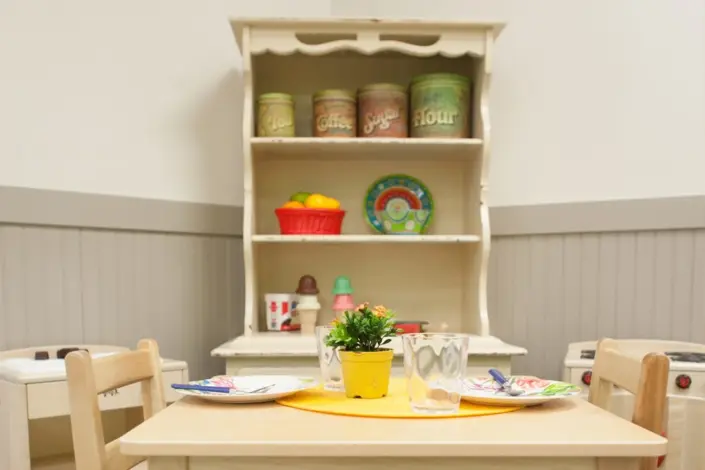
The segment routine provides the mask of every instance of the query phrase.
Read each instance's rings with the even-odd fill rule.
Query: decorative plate
[[[374,230],[380,233],[400,235],[416,235],[424,233],[430,224],[433,216],[434,204],[430,191],[422,182],[411,176],[400,174],[395,174],[382,177],[375,181],[369,188],[366,194],[364,212],[367,221]]]
[[[312,378],[289,376],[268,376],[264,375],[250,376],[232,376],[222,375],[203,380],[189,382],[190,385],[225,387],[233,388],[229,394],[223,393],[189,390],[173,389],[178,393],[189,396],[193,396],[210,401],[226,403],[260,403],[272,401],[291,395],[303,390],[316,387],[318,383]],[[249,391],[271,386],[272,387],[261,393],[250,393]]]
[[[513,376],[508,378],[512,384],[512,388],[525,391],[521,396],[510,396],[502,390],[498,383],[492,377],[481,377],[469,378],[464,381],[462,399],[474,403],[486,405],[514,405],[529,406],[541,404],[552,400],[564,398],[579,394],[581,390],[579,386],[563,382],[542,379],[529,376]]]

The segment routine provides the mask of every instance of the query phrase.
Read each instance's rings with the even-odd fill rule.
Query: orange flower
[[[357,306],[356,310],[359,311],[366,309],[369,307],[369,302],[363,302]]]
[[[330,324],[331,327],[335,327],[336,326],[340,323],[337,319],[333,319]]]
[[[387,315],[388,313],[388,309],[382,305],[378,305],[373,308],[373,311],[376,317],[383,317]]]

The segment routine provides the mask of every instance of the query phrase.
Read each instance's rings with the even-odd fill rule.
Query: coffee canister
[[[294,111],[294,104],[292,95],[283,93],[267,93],[259,96],[257,100],[257,136],[262,137],[295,137]]]
[[[347,90],[323,90],[314,94],[313,99],[313,108],[314,112],[313,127],[313,136],[318,137],[356,137],[357,133],[356,126],[356,116],[357,110],[355,93]]]
[[[446,73],[434,73],[415,77],[412,81],[410,88],[411,114],[410,119],[410,137],[447,138],[470,138],[470,82],[468,78],[461,75]]]
[[[406,87],[396,84],[384,83],[366,85],[358,91],[358,136],[363,137],[391,137],[402,138],[408,136],[408,96]]]

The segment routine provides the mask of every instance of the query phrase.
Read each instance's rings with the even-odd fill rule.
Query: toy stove
[[[691,470],[705,464],[702,448],[703,433],[702,420],[705,415],[705,404],[702,400],[705,396],[705,345],[690,343],[654,340],[620,340],[620,350],[638,356],[642,356],[650,352],[663,352],[671,358],[668,393],[669,397],[666,436],[669,440],[667,454],[658,464],[658,470]],[[582,397],[587,400],[597,341],[570,344],[564,362],[563,380],[582,386]],[[629,420],[633,411],[633,395],[621,390],[615,390],[610,408],[610,412]]]
[[[669,394],[701,397],[705,398],[705,345],[671,341],[649,340],[621,340],[621,347],[625,352],[637,355],[642,355],[652,352],[664,352],[671,360],[669,379]],[[597,342],[570,343],[564,362],[563,380],[580,385],[586,394],[591,380],[591,371],[594,361]]]

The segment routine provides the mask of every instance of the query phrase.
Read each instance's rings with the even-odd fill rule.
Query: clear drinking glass
[[[446,333],[415,333],[402,335],[404,354],[404,365],[407,381],[408,393],[411,407],[415,412],[427,414],[452,414],[458,412],[461,398],[462,384],[466,372],[469,335]]]
[[[337,349],[327,346],[325,342],[331,330],[329,326],[317,326],[316,333],[318,354],[324,389],[334,391],[343,391],[344,387],[342,377],[342,367]]]

